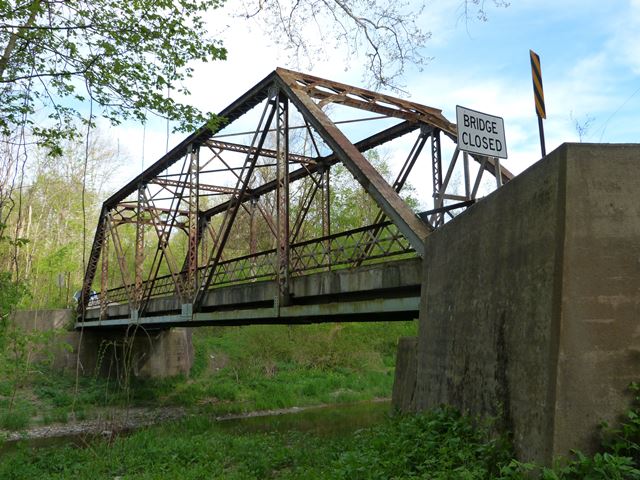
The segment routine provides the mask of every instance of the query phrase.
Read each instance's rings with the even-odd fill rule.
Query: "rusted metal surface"
[[[289,245],[290,247],[289,228],[289,133],[288,129],[289,115],[289,103],[287,98],[282,92],[278,90],[277,98],[276,133],[277,156],[276,177],[277,184],[276,205],[276,214],[278,230],[277,241],[277,271],[278,297],[277,308],[288,305],[290,296],[289,287],[290,266]]]
[[[289,91],[293,101],[299,110],[307,114],[310,122],[314,128],[332,148],[337,156],[363,187],[383,210],[399,227],[407,237],[414,248],[421,256],[423,249],[423,243],[430,230],[426,226],[407,205],[381,175],[335,125],[311,98],[292,87]]]
[[[370,263],[422,254],[424,238],[460,210],[473,204],[489,175],[497,176],[494,189],[513,176],[493,159],[463,155],[461,162],[455,144],[456,128],[438,109],[372,91],[279,68],[218,114],[226,120],[214,128],[200,128],[104,202],[84,278],[79,311],[79,326],[95,289],[99,291],[100,321],[108,321],[108,304],[128,304],[138,322],[151,314],[145,310],[150,301],[164,296],[178,299],[180,319],[201,314],[206,293],[218,287],[267,280],[276,285],[275,310],[296,308],[296,299],[290,296],[291,278],[334,269],[356,268]],[[347,227],[337,225],[338,198],[334,195],[335,167],[340,163],[350,172],[373,201],[361,215],[364,223]],[[423,161],[432,171],[433,208],[428,215],[418,216],[401,197],[415,165]],[[404,136],[416,136],[404,144],[401,165],[393,182],[386,180],[369,161],[367,153],[380,146],[400,141]],[[246,121],[239,132],[232,126],[237,119],[253,111],[255,128],[247,132]],[[454,169],[462,178],[462,192],[451,188]],[[443,138],[455,149],[450,161],[444,156]],[[344,117],[333,119],[335,108]],[[414,182],[423,189],[425,178]]]

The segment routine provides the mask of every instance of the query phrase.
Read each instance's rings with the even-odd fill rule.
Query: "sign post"
[[[535,104],[538,121],[541,149],[542,157],[546,156],[546,150],[543,123],[543,119],[546,119],[546,114],[540,62],[540,57],[532,50],[530,50],[530,55],[532,74],[533,85]]]

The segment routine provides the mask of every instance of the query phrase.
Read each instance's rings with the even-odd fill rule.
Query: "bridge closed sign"
[[[463,107],[456,106],[458,148],[469,153],[492,157],[507,158],[507,153],[503,118],[494,116]]]

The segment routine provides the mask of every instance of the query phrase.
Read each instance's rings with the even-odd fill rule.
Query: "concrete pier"
[[[61,371],[75,372],[77,365],[83,375],[120,375],[126,372],[131,375],[143,378],[162,378],[180,375],[188,375],[193,363],[193,353],[191,330],[186,328],[156,329],[151,330],[140,327],[132,326],[127,329],[83,330],[69,331],[75,321],[75,311],[65,310],[17,311],[12,316],[12,320],[17,327],[27,332],[52,332],[52,336],[44,344],[37,347],[32,353],[34,361],[50,359],[54,369]]]

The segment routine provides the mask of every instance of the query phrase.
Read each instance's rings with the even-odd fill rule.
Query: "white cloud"
[[[578,141],[574,123],[594,117],[590,140],[597,141],[604,130],[603,140],[631,138],[631,126],[638,121],[628,119],[640,101],[640,94],[623,103],[640,85],[637,80],[640,69],[640,43],[636,40],[640,27],[640,0],[602,2],[571,0],[520,0],[507,9],[490,9],[488,23],[473,22],[468,26],[459,21],[459,1],[442,2],[430,0],[423,16],[424,29],[434,32],[425,53],[437,57],[421,74],[409,72],[407,87],[414,101],[442,109],[448,119],[453,119],[456,103],[504,117],[510,159],[506,164],[511,170],[520,171],[540,157],[537,120],[534,112],[528,54],[528,48],[541,49],[548,119],[545,123],[548,152],[564,141]],[[219,112],[278,66],[295,68],[258,28],[249,29],[246,22],[231,17],[223,10],[211,11],[211,26],[218,30],[229,51],[229,60],[197,65],[195,77],[187,83],[193,94],[189,101],[205,111]],[[328,61],[317,62],[309,71],[316,75],[355,85],[361,85],[360,58],[345,65],[346,52],[332,49],[327,52]],[[164,126],[161,122],[146,128],[145,164],[163,155],[166,136]],[[130,144],[133,158],[140,158],[142,129],[129,126],[117,135],[123,144]],[[468,56],[466,51],[480,44],[486,47],[482,57]],[[584,33],[575,41],[565,32]],[[174,136],[169,147],[174,145],[184,136]]]

